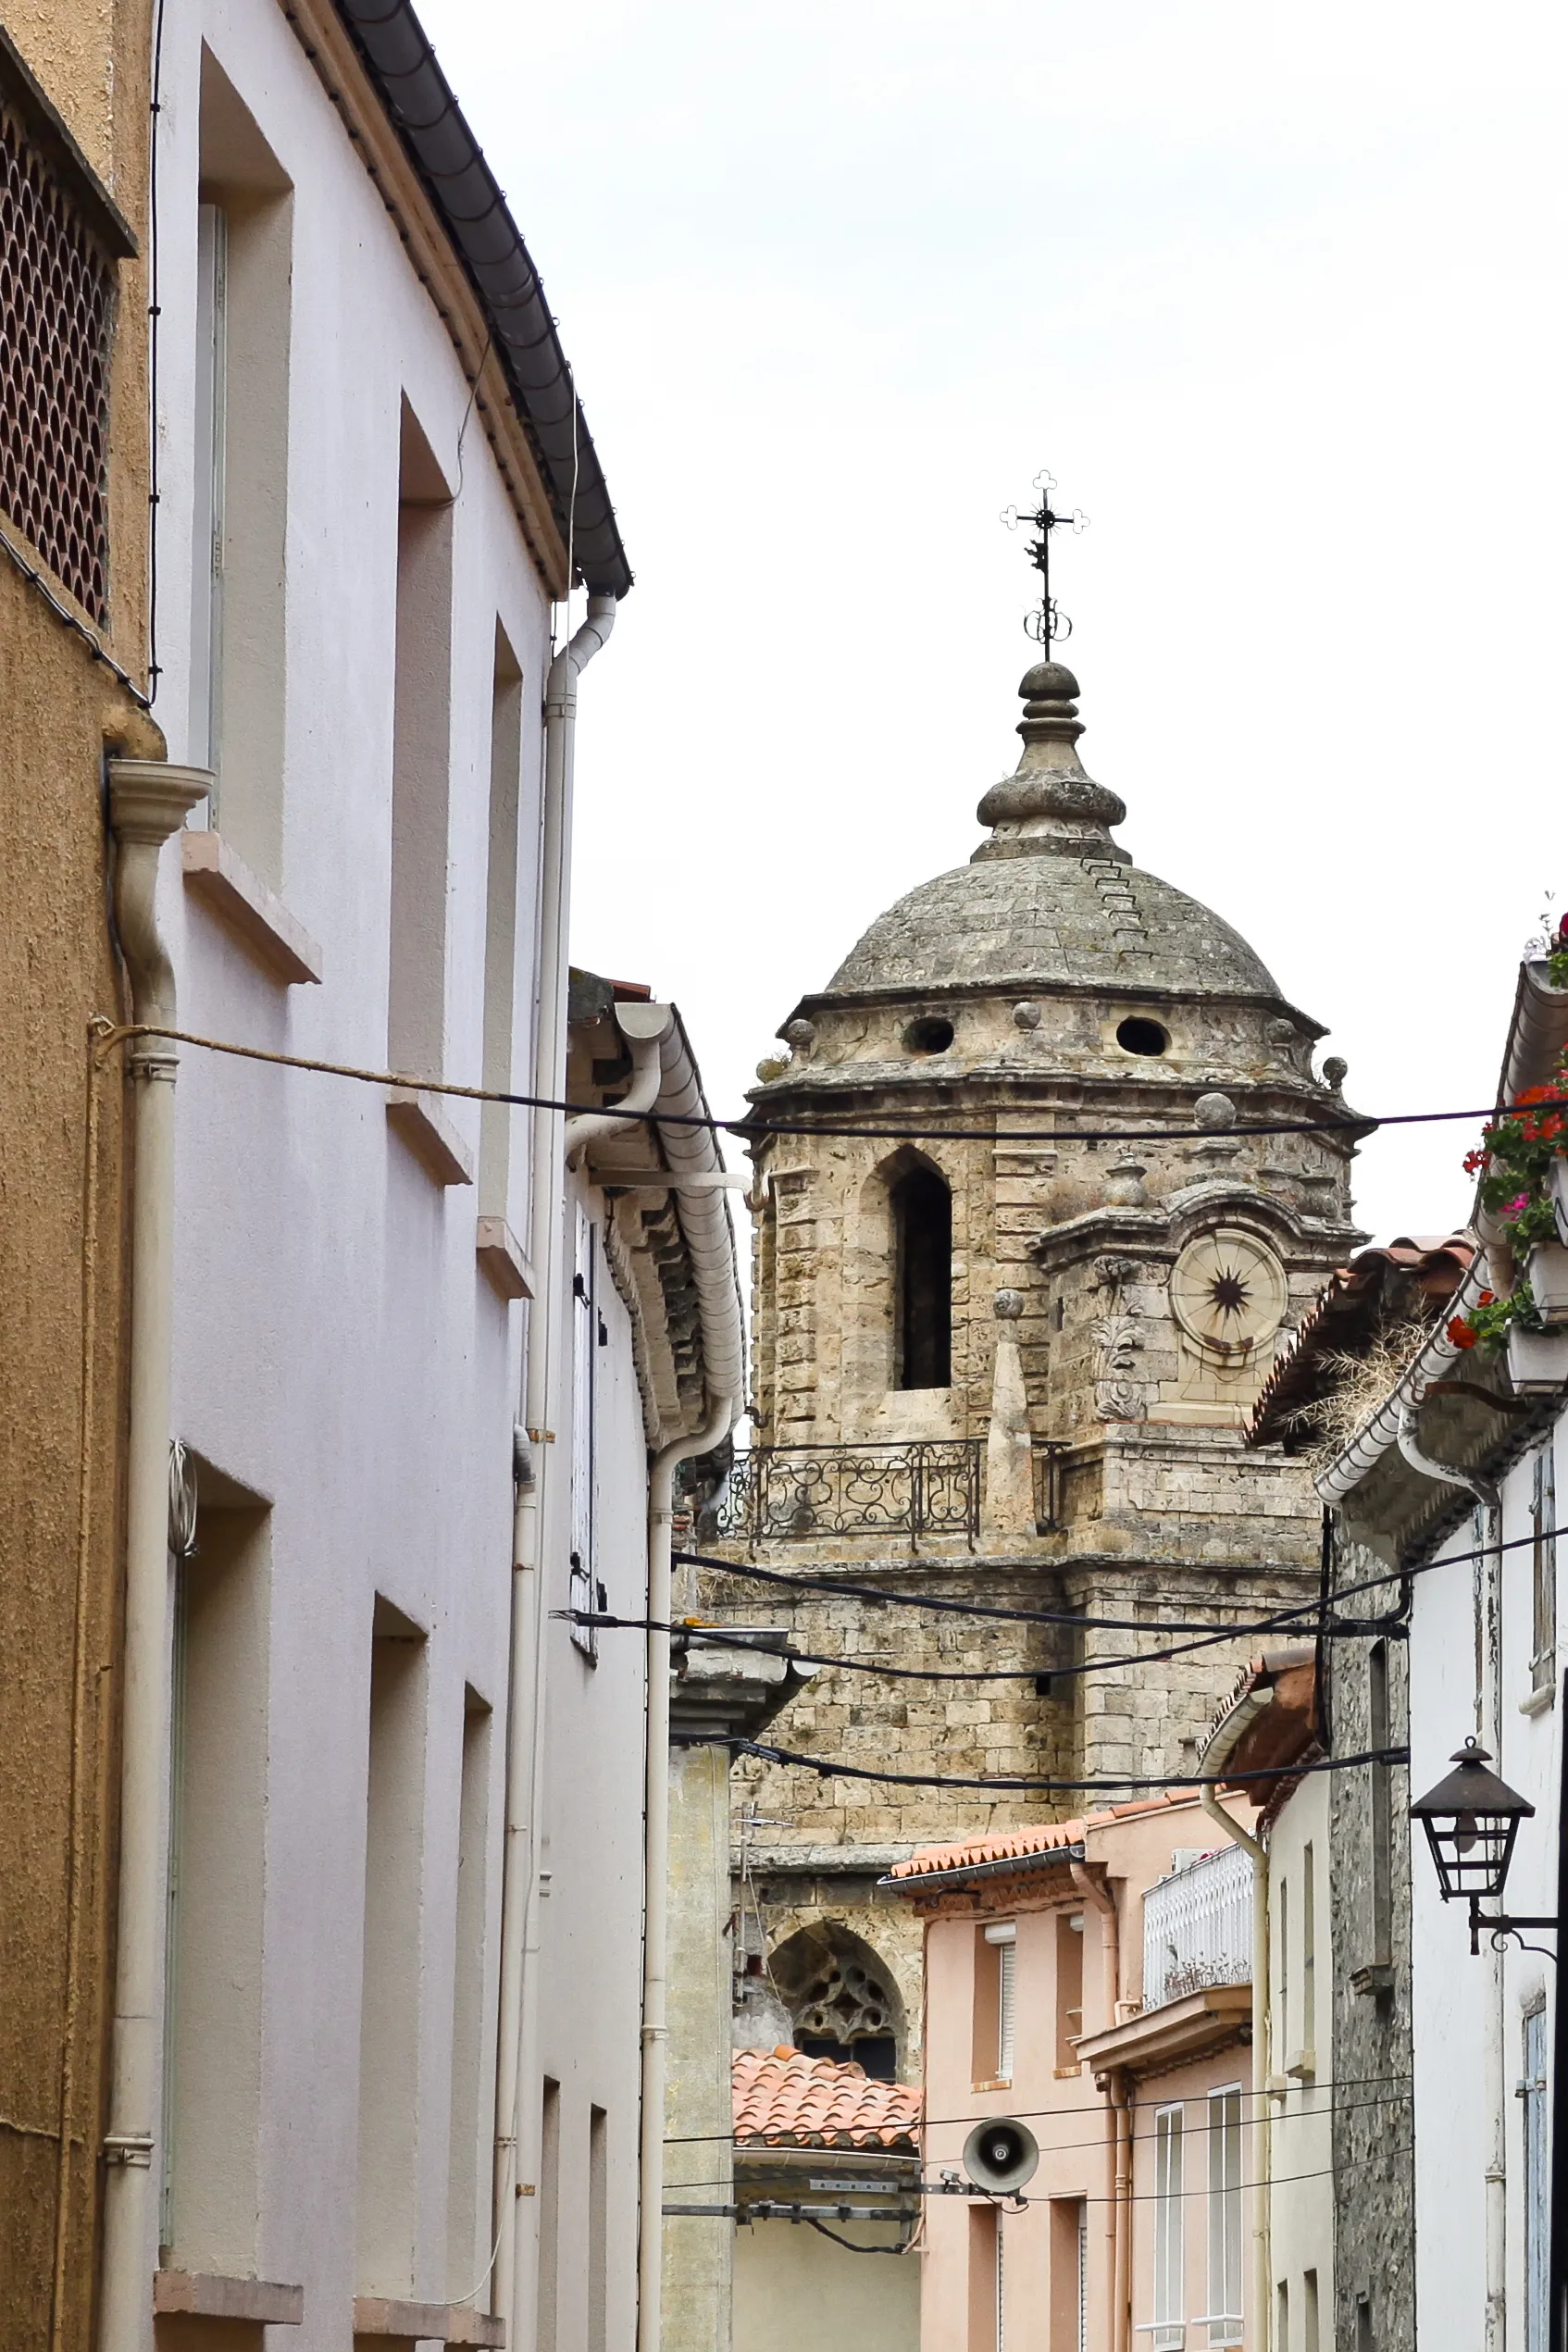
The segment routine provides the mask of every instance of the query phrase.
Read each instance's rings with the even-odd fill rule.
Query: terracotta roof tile
[[[917,2087],[870,2079],[857,2064],[813,2058],[782,2045],[772,2049],[739,2049],[732,2057],[732,2091],[736,2142],[784,2146],[915,2149],[923,2097]]]
[[[1081,1819],[1064,1823],[1020,1827],[994,1833],[959,1843],[918,1848],[905,1862],[896,1864],[889,1874],[893,1879],[914,1878],[936,1873],[1040,1853],[1055,1848],[1081,1843],[1085,1825]]]

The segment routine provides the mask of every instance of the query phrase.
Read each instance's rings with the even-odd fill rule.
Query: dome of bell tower
[[[1112,835],[1127,815],[1122,799],[1086,774],[1078,755],[1077,680],[1063,664],[1046,661],[1032,667],[1021,680],[1023,751],[1015,773],[989,789],[978,804],[977,819],[991,829],[968,864],[920,885],[873,922],[828,985],[828,998],[952,988],[1026,991],[1076,984],[1223,997],[1279,998],[1276,981],[1245,940],[1209,908],[1135,865]]]

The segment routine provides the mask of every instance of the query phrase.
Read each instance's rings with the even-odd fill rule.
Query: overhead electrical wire
[[[1025,1792],[1111,1794],[1126,1790],[1164,1791],[1223,1786],[1227,1789],[1254,1782],[1278,1782],[1372,1764],[1404,1765],[1411,1761],[1408,1746],[1386,1746],[1339,1757],[1323,1757],[1310,1762],[1287,1764],[1239,1772],[1223,1771],[1206,1774],[1110,1775],[1074,1777],[1023,1775],[952,1775],[910,1773],[822,1758],[730,1735],[713,1735],[690,1739],[686,1745],[727,1748],[733,1756],[753,1756],[760,1761],[813,1771],[824,1778],[855,1779],[897,1786]]]
[[[599,1115],[634,1125],[693,1127],[750,1140],[791,1136],[895,1140],[1113,1143],[1215,1140],[1214,1128],[1164,1126],[1087,1127],[1071,1125],[963,1127],[938,1124],[927,1116],[875,1125],[782,1120],[749,1114],[726,1120],[708,1114],[626,1109],[619,1105],[549,1098],[283,1052],[157,1025],[118,1024],[98,1014],[88,1025],[104,1051],[138,1038],[156,1037],[226,1055],[376,1085],[391,1085],[437,1095],[576,1114]],[[1222,1131],[1225,1139],[1343,1133],[1355,1137],[1383,1126],[1484,1121],[1506,1115],[1512,1105],[1496,1104],[1475,1109],[1379,1114],[1349,1113],[1298,1120],[1239,1123]],[[1076,1114],[1070,1111],[1045,1114],[1072,1121]]]
[[[1363,2077],[1338,2076],[1306,2081],[1289,2080],[1286,2091],[1263,2091],[1245,2084],[1238,2089],[1242,2101],[1266,2102],[1288,2095],[1335,2093],[1341,2089],[1363,2089],[1373,2084],[1389,2083],[1407,2086],[1364,2103],[1368,2105],[1392,2104],[1409,2096],[1412,2076],[1407,2072],[1395,2074],[1375,2074]],[[1074,2101],[1044,2109],[1011,2109],[1007,2111],[1014,2120],[1028,2121],[1075,2115],[1103,2115],[1105,2102],[1100,2100]],[[739,2138],[732,2133],[666,2134],[665,2146],[732,2144],[738,2147],[758,2148],[773,2144]],[[993,2122],[995,2113],[920,2117],[917,2128],[934,2128]],[[1164,2094],[1140,2097],[1129,2092],[1127,2109],[1156,2109],[1172,2103]],[[1343,2111],[1363,2102],[1341,2102],[1331,2097],[1322,2108],[1306,2110],[1307,2114]],[[855,2152],[826,2148],[812,2153],[832,2154]],[[1247,2127],[1260,2119],[1242,2117]]]

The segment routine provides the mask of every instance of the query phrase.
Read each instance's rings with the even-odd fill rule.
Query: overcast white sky
[[[1440,0],[1326,0],[1288,9],[1251,0],[607,0],[548,12],[486,0],[423,0],[427,24],[541,268],[639,579],[582,696],[573,955],[680,1002],[716,1107],[731,1108],[797,996],[824,983],[867,921],[911,885],[968,857],[978,794],[1012,766],[1031,573],[997,516],[1045,463],[1093,527],[1063,545],[1057,579],[1083,694],[1085,765],[1129,803],[1122,839],[1138,861],[1213,905],[1254,943],[1289,997],[1330,1027],[1357,1107],[1389,1113],[1489,1101],[1520,949],[1549,890],[1568,901],[1563,741],[1568,19],[1537,0],[1482,13]],[[1443,1228],[1465,1213],[1464,1129],[1375,1137],[1359,1164],[1362,1221],[1378,1234]]]

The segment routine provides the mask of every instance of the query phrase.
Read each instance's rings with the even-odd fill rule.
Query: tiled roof
[[[1086,1823],[1077,1820],[1064,1823],[1018,1827],[984,1836],[959,1843],[921,1848],[906,1861],[897,1864],[889,1874],[891,1879],[915,1878],[941,1872],[1039,1854],[1057,1848],[1081,1844]]]
[[[1474,1233],[1460,1231],[1445,1236],[1402,1236],[1385,1246],[1363,1249],[1346,1265],[1337,1269],[1295,1333],[1287,1338],[1260,1394],[1245,1434],[1249,1442],[1289,1440],[1297,1432],[1292,1416],[1316,1394],[1324,1356],[1357,1352],[1376,1329],[1386,1298],[1402,1285],[1406,1312],[1434,1318],[1450,1300],[1470,1265],[1477,1244]]]
[[[911,2086],[870,2079],[857,2064],[812,2058],[787,2045],[773,2048],[738,2050],[731,2059],[734,2129],[737,2142],[782,2146],[914,2149],[922,2104],[921,2091]]]

